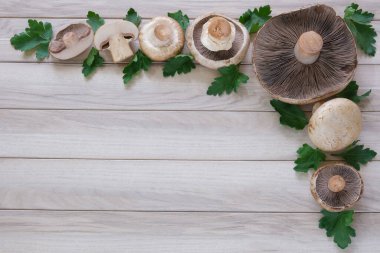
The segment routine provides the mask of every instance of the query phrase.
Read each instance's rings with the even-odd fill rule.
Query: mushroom
[[[196,19],[187,29],[186,36],[188,48],[197,62],[204,66],[212,69],[216,69],[233,64],[239,64],[244,58],[249,46],[250,38],[248,31],[243,25],[235,20],[220,14],[210,13]]]
[[[50,54],[56,58],[61,60],[65,60],[70,59],[80,54],[88,49],[92,45],[94,37],[94,34],[91,28],[87,25],[83,23],[72,24],[66,25],[58,29],[58,31],[53,39],[49,45],[49,50]]]
[[[361,177],[357,170],[348,165],[340,163],[335,163],[320,167],[313,175],[311,178],[311,193],[315,200],[326,210],[334,212],[338,212],[351,207],[359,200],[363,192],[363,182]]]
[[[337,152],[344,149],[358,139],[362,128],[362,120],[360,108],[353,101],[343,98],[336,98],[324,103],[316,109],[309,121],[308,130],[309,137],[315,146],[326,152]]]
[[[267,21],[257,34],[254,43],[253,59],[255,71],[262,86],[275,98],[287,103],[296,104],[306,104],[315,102],[334,95],[344,89],[352,79],[357,65],[357,56],[355,40],[351,32],[342,18],[337,16],[333,9],[325,5],[318,5],[276,16]]]
[[[113,60],[115,63],[124,61],[128,59],[134,55],[134,53],[130,46],[130,42],[134,40],[138,37],[139,32],[137,27],[134,23],[127,21],[122,20],[114,22],[103,25],[96,31],[94,41],[95,47],[99,50],[106,50],[110,52]]]
[[[184,33],[182,28],[179,23],[175,20],[169,17],[155,17],[141,28],[139,36],[139,41],[141,50],[151,59],[155,61],[164,61],[170,58],[175,56],[182,51],[184,44]]]

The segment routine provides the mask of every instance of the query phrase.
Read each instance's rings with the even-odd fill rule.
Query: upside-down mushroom
[[[267,21],[257,34],[254,43],[253,59],[255,71],[262,86],[275,98],[287,103],[298,104],[306,104],[318,101],[336,94],[345,88],[352,79],[357,65],[357,56],[355,40],[351,32],[341,17],[337,16],[333,9],[325,5],[318,5],[276,16]]]

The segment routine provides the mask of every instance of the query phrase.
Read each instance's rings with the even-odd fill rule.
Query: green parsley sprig
[[[185,74],[191,72],[193,68],[195,70],[196,66],[191,55],[186,55],[180,54],[168,60],[164,65],[163,71],[163,75],[164,77],[173,76],[177,73],[177,74],[181,74],[183,73]]]
[[[90,51],[87,57],[84,61],[82,65],[82,72],[85,77],[87,77],[91,75],[97,68],[103,66],[104,64],[104,59],[99,55],[99,51],[95,48],[93,47]]]
[[[133,59],[123,70],[124,75],[123,78],[124,84],[127,85],[133,77],[137,74],[142,70],[143,70],[147,71],[153,62],[140,50],[138,50],[135,54]]]
[[[182,13],[181,9],[176,12],[172,13],[167,13],[168,17],[172,18],[178,22],[185,32],[190,23],[189,18],[186,14]]]
[[[259,9],[255,8],[253,10],[249,9],[240,16],[239,21],[241,23],[246,27],[250,34],[258,32],[258,31],[265,23],[265,22],[271,18],[271,9],[269,5],[265,5],[258,8]]]
[[[361,95],[358,95],[358,89],[359,87],[356,81],[351,81],[345,89],[336,95],[336,97],[342,98],[346,98],[351,100],[356,103],[358,103],[370,95],[371,91],[371,90],[368,91]]]
[[[298,105],[288,104],[279,100],[273,99],[269,102],[275,110],[280,113],[280,124],[285,125],[295,129],[300,130],[304,129],[308,124],[309,121],[304,112]]]
[[[317,148],[315,149],[310,146],[307,144],[302,144],[304,145],[297,150],[298,157],[295,161],[296,167],[295,165],[294,170],[298,172],[302,172],[306,173],[307,172],[311,169],[317,170],[321,163],[322,162],[326,160],[326,156],[322,151]]]
[[[105,24],[105,23],[104,19],[99,16],[100,15],[92,11],[88,11],[87,18],[86,22],[91,26],[94,32],[96,32],[99,27]]]
[[[136,25],[138,27],[140,24],[142,19],[141,16],[139,16],[137,12],[132,8],[130,8],[127,13],[127,14],[124,19],[125,20],[129,21]]]

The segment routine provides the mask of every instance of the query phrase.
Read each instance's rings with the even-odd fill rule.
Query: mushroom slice
[[[343,19],[337,16],[333,9],[325,5],[317,5],[308,8],[276,16],[267,21],[257,34],[254,43],[253,58],[255,71],[262,86],[275,98],[287,103],[296,104],[306,104],[318,101],[336,94],[345,88],[352,79],[357,65],[357,56],[355,40]]]
[[[196,19],[187,29],[186,36],[188,48],[197,62],[204,66],[212,69],[216,69],[233,64],[239,64],[244,58],[249,46],[250,38],[247,29],[241,24],[235,20],[220,14],[210,13]]]
[[[87,25],[82,23],[77,23],[64,26],[59,28],[53,40],[50,42],[49,49],[50,54],[56,58],[61,60],[65,60],[70,59],[80,54],[85,51],[91,46],[93,42],[94,36],[92,29]]]
[[[363,182],[361,177],[357,170],[348,165],[340,163],[335,163],[321,167],[315,172],[311,178],[311,193],[315,200],[326,210],[334,212],[338,212],[351,207],[359,200],[363,192]]]
[[[360,108],[353,101],[343,98],[336,98],[324,103],[316,109],[309,121],[308,130],[309,137],[315,146],[326,152],[337,152],[344,149],[358,139],[362,128],[362,120]]]
[[[141,28],[139,36],[139,41],[141,50],[151,59],[155,61],[164,61],[170,58],[175,56],[182,51],[184,44],[184,34],[183,30],[180,25],[177,21],[169,17],[155,17]]]
[[[95,47],[99,50],[110,51],[112,58],[115,63],[124,61],[132,57],[134,53],[130,46],[130,42],[131,42],[137,38],[139,33],[138,28],[133,23],[128,21],[121,20],[115,22],[109,23],[102,26],[96,31],[94,41]]]

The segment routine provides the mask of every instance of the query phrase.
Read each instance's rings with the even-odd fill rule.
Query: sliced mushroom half
[[[325,209],[329,211],[336,212],[342,211],[353,206],[360,198],[363,192],[363,182],[361,177],[357,170],[347,164],[335,163],[321,167],[314,173],[311,179],[311,193],[315,200]]]
[[[120,20],[112,23],[108,23],[102,26],[96,31],[94,41],[95,47],[99,50],[109,51],[111,55],[114,62],[121,62],[126,60],[132,57],[134,53],[130,46],[130,42],[137,39],[139,32],[137,27],[133,23],[128,21]]]
[[[254,42],[253,58],[255,71],[262,86],[275,98],[287,103],[298,104],[306,104],[318,101],[336,94],[345,88],[352,79],[357,65],[357,55],[354,37],[341,17],[338,17],[333,9],[325,5],[317,5],[309,8],[303,9],[273,17],[259,30]]]
[[[235,20],[220,14],[210,13],[196,19],[187,29],[186,36],[188,46],[192,54],[197,62],[204,66],[212,69],[216,69],[233,64],[239,64],[244,58],[249,46],[250,38],[247,29],[241,24]]]
[[[49,49],[50,54],[56,58],[61,60],[65,60],[70,59],[77,56],[88,49],[93,43],[94,35],[92,29],[88,25],[81,23],[77,23],[64,26],[58,29],[58,31],[52,41],[50,42]]]

